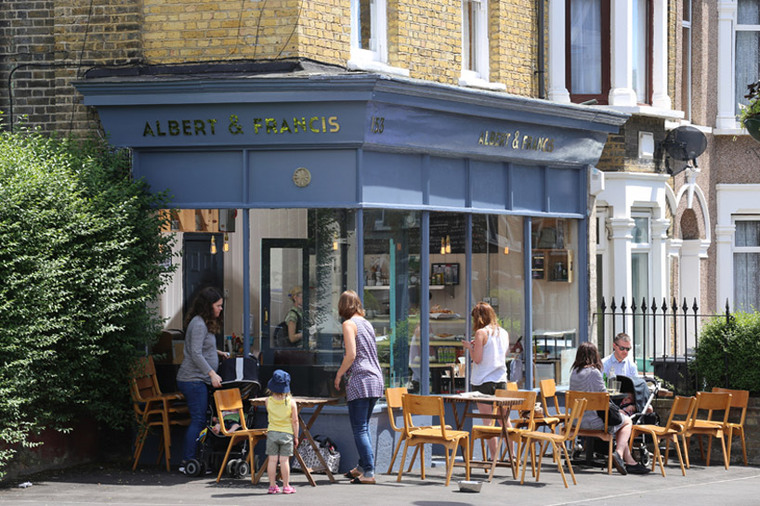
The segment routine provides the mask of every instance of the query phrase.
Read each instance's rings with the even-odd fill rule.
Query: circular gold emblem
[[[305,187],[310,184],[311,178],[311,174],[309,170],[303,167],[300,167],[295,170],[292,178],[295,185],[299,187]]]

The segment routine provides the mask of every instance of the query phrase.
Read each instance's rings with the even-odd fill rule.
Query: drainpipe
[[[535,73],[538,77],[538,99],[546,99],[545,82],[545,48],[544,44],[545,34],[545,0],[537,0],[537,31],[538,35],[537,40],[537,69]]]

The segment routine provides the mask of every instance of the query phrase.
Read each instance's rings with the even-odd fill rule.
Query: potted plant
[[[749,100],[749,105],[740,104],[740,111],[739,120],[741,124],[755,140],[760,141],[760,80],[748,85],[748,94],[744,96]]]

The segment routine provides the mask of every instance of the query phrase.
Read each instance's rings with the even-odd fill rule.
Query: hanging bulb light
[[[213,256],[214,255],[217,253],[217,250],[214,236],[212,234],[211,239],[210,248],[210,252]]]
[[[337,234],[335,234],[333,239],[332,248],[335,252],[336,251],[339,249],[339,240]]]
[[[448,234],[446,237],[446,241],[445,252],[448,254],[452,253],[451,252],[451,248],[450,237]]]
[[[509,246],[507,245],[505,245],[504,250],[504,254],[507,255],[509,254]]]
[[[226,252],[230,251],[229,250],[229,240],[228,235],[226,232],[224,235],[223,251]]]
[[[442,236],[441,241],[441,245],[440,254],[442,255],[446,254],[445,240]]]

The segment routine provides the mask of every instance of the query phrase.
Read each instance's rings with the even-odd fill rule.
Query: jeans
[[[190,420],[184,439],[183,462],[196,458],[196,441],[199,434],[206,425],[206,420],[209,394],[209,390],[207,384],[203,382],[189,382],[177,381],[177,386],[179,390],[184,396],[189,410]]]
[[[369,422],[378,397],[356,399],[347,403],[349,411],[349,417],[359,457],[359,466],[363,471],[365,477],[369,478],[374,476],[374,456],[371,442],[369,434]]]

